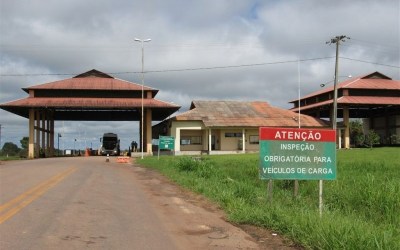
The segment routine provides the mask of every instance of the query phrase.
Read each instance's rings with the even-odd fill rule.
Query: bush
[[[202,158],[198,159],[189,157],[181,157],[177,163],[177,167],[179,171],[191,172],[198,176],[198,177],[202,177],[206,178],[210,176],[214,173],[214,168],[212,164],[209,160],[202,159]]]
[[[19,157],[22,158],[27,158],[28,154],[28,151],[25,149],[21,149],[19,153]]]
[[[380,137],[374,130],[370,130],[366,136],[365,137],[365,144],[371,148],[376,144],[379,144],[380,138]]]

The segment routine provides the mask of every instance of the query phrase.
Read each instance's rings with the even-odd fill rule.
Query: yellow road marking
[[[48,190],[57,184],[70,174],[77,170],[77,167],[72,167],[61,173],[56,175],[49,179],[30,189],[17,197],[4,204],[0,206],[0,225],[5,221],[13,216],[17,213],[23,208],[38,198]]]

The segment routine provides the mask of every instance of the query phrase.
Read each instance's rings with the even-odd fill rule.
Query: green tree
[[[17,145],[11,142],[8,142],[4,143],[2,150],[2,155],[5,155],[14,156],[18,154],[20,150]]]
[[[28,154],[29,138],[30,137],[23,137],[20,141],[22,149],[20,150],[19,155],[20,157],[25,158],[26,158]]]
[[[364,135],[363,128],[363,124],[361,120],[352,120],[354,121],[350,121],[349,125],[350,129],[350,139],[351,143],[355,145],[355,146],[359,146],[363,145],[364,141]]]
[[[372,145],[379,144],[380,140],[380,138],[379,134],[377,134],[374,130],[370,130],[366,136],[365,137],[365,144],[371,148],[374,146]]]
[[[23,137],[20,141],[20,142],[22,149],[28,149],[29,139],[29,137]]]

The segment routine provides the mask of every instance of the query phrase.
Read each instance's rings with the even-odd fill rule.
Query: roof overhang
[[[337,99],[338,105],[345,105],[351,108],[369,107],[370,108],[378,107],[393,106],[400,106],[400,98],[396,97],[380,97],[358,96],[343,96]],[[312,104],[301,106],[300,110],[303,111],[317,108],[321,109],[327,108],[334,103],[332,99]],[[300,111],[298,107],[289,110],[296,112]]]
[[[141,118],[141,107],[142,109],[141,99],[109,98],[25,98],[0,105],[0,108],[29,119],[29,109],[42,110],[48,110],[54,112],[54,120],[99,121],[139,121]],[[178,110],[179,110],[180,106],[160,101],[156,99],[143,99],[143,109],[152,109],[152,120],[164,120]]]

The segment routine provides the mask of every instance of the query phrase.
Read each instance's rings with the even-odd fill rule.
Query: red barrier
[[[122,156],[118,157],[117,158],[117,163],[130,163],[130,157]]]

